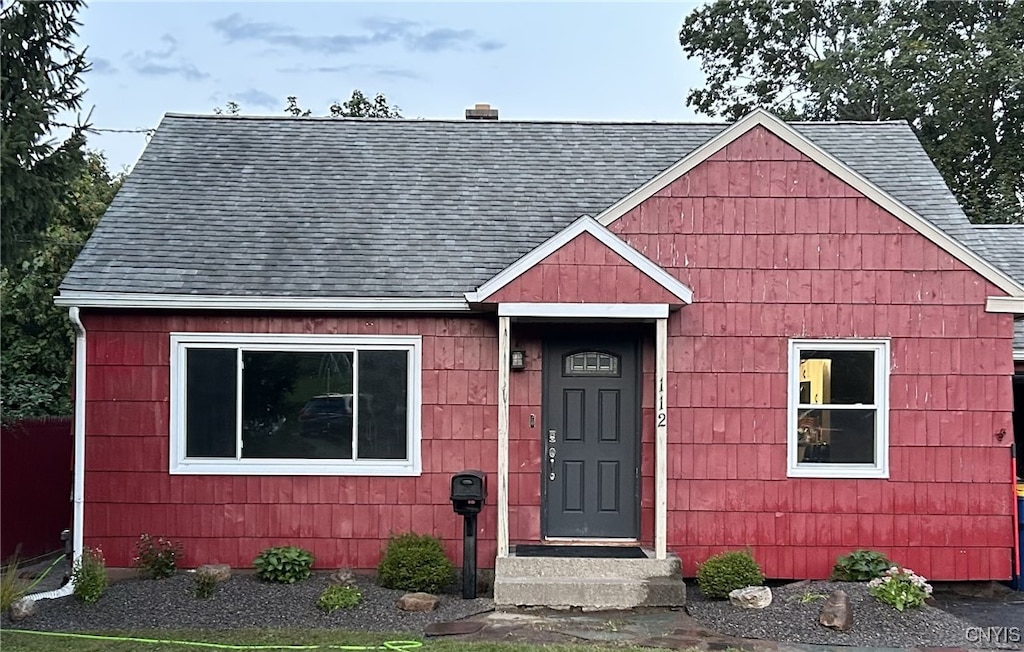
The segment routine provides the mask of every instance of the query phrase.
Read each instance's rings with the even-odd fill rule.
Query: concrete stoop
[[[516,557],[513,552],[510,556],[496,559],[494,586],[494,602],[498,607],[519,607],[580,608],[593,610],[622,609],[644,606],[683,606],[685,602],[685,585],[681,577],[681,564],[677,556],[671,555],[665,560],[654,559],[653,551],[645,550],[649,558],[636,559],[537,557]]]

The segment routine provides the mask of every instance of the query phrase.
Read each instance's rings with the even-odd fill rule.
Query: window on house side
[[[889,342],[884,340],[790,340],[788,431],[788,476],[795,477],[852,478],[888,478],[888,426]]]
[[[171,335],[172,361],[171,473],[271,475],[283,474],[380,475],[414,475],[419,473],[420,337],[193,334]]]

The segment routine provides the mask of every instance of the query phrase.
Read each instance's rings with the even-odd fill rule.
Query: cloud
[[[490,39],[481,41],[476,44],[477,49],[485,52],[494,51],[505,47],[505,43],[492,39]]]
[[[283,100],[268,93],[255,89],[248,89],[233,96],[242,107],[251,106],[268,109],[274,109],[283,108],[284,104]]]
[[[182,63],[174,65],[165,65],[152,62],[144,63],[140,62],[132,64],[132,69],[139,74],[147,76],[180,76],[189,81],[199,81],[208,78],[209,74],[198,70],[193,64],[187,63]]]
[[[160,50],[145,50],[140,57],[147,60],[154,59],[168,59],[178,50],[178,43],[176,39],[168,33],[161,36],[160,42],[164,44],[164,48]]]
[[[169,34],[165,34],[160,37],[161,49],[148,49],[139,54],[131,51],[126,53],[123,58],[132,70],[140,75],[158,77],[179,76],[188,81],[198,81],[208,78],[209,74],[199,70],[194,64],[180,59],[176,62],[170,61],[178,51],[178,41]]]
[[[483,51],[490,51],[503,47],[503,43],[493,40],[478,41],[476,31],[467,29],[442,28],[428,29],[414,21],[381,17],[372,17],[361,22],[361,31],[344,34],[312,35],[298,34],[294,28],[280,23],[256,22],[248,20],[241,14],[236,12],[212,22],[211,26],[230,43],[242,41],[254,41],[273,46],[286,47],[301,51],[325,54],[343,54],[390,43],[399,43],[411,51],[432,52],[463,49],[472,46]]]
[[[91,71],[103,75],[113,74],[117,72],[117,68],[108,60],[99,57],[91,59]]]
[[[412,70],[398,67],[369,64],[348,64],[335,66],[295,66],[277,69],[277,72],[284,74],[351,74],[358,73],[386,79],[421,79],[422,75]]]

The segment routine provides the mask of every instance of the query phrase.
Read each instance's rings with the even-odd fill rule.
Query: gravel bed
[[[421,634],[428,624],[455,620],[491,610],[494,603],[489,599],[464,600],[458,595],[443,595],[436,611],[417,613],[400,611],[394,602],[406,592],[380,588],[370,576],[356,576],[355,581],[363,596],[363,602],[356,607],[325,614],[316,608],[316,600],[328,583],[328,573],[318,571],[308,580],[290,585],[261,582],[254,575],[237,573],[220,585],[210,599],[199,599],[194,596],[194,575],[180,571],[173,577],[161,580],[134,578],[112,583],[96,603],[86,606],[72,596],[38,601],[39,613],[23,622],[12,623],[6,614],[0,617],[1,627],[58,631],[134,630],[171,628],[178,629],[304,628],[313,629],[340,629]]]
[[[750,610],[731,605],[728,600],[709,600],[694,586],[687,594],[687,609],[691,616],[707,627],[727,635],[791,643],[869,647],[942,647],[1020,649],[1016,644],[986,643],[968,639],[967,631],[973,624],[940,609],[927,605],[901,612],[869,595],[866,583],[814,581],[772,588],[773,602],[764,610]],[[853,613],[853,628],[845,633],[827,628],[817,623],[823,599],[801,602],[803,596],[813,594],[827,595],[837,589],[842,589],[849,595]]]

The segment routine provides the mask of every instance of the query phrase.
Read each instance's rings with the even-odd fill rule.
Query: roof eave
[[[137,309],[168,309],[307,311],[372,312],[465,312],[471,309],[465,299],[456,297],[315,297],[161,294],[78,291],[63,291],[54,298],[55,305],[84,308]]]

